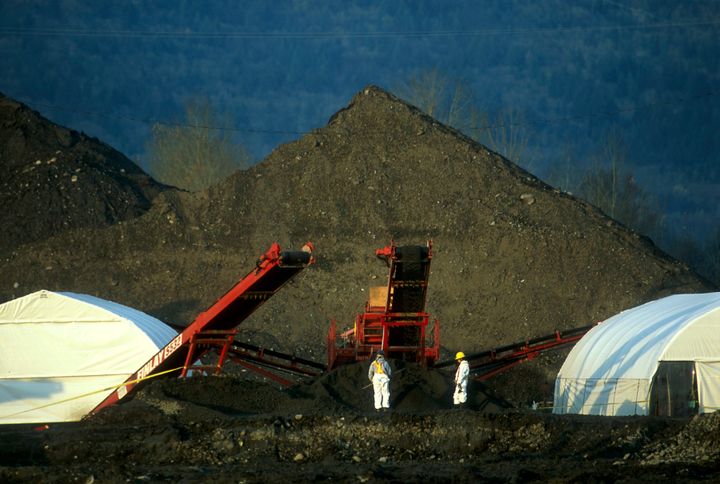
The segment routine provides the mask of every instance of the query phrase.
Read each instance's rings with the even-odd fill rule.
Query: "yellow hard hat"
[[[465,358],[465,354],[461,351],[459,352],[457,352],[455,358],[456,360],[460,359]]]

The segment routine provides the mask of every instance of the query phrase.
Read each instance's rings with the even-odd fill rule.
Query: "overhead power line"
[[[101,37],[157,39],[291,39],[295,40],[302,39],[312,40],[333,39],[411,38],[430,37],[470,37],[583,33],[640,30],[678,29],[720,26],[720,19],[701,20],[596,26],[542,27],[512,28],[491,28],[464,30],[435,30],[356,32],[349,31],[269,32],[237,31],[135,30],[84,29],[76,28],[39,28],[5,27],[0,28],[0,36],[49,37]]]
[[[671,100],[649,103],[639,106],[587,113],[575,114],[550,118],[544,118],[538,121],[530,121],[488,124],[481,126],[466,128],[472,131],[484,131],[498,128],[532,126],[541,126],[589,119],[608,118],[624,114],[641,111],[648,111],[657,108],[679,106],[702,99],[718,96],[720,91],[709,91],[699,94]],[[34,107],[44,107],[89,116],[143,123],[150,125],[160,124],[166,126],[196,128],[257,134],[302,135],[308,134],[313,131],[301,131],[235,126],[226,127],[220,126],[201,125],[150,119],[119,114],[106,111],[101,112],[78,109],[75,107],[39,102],[20,97],[12,98]]]
[[[629,113],[641,111],[647,111],[662,107],[669,107],[687,104],[702,99],[719,95],[720,91],[709,91],[704,93],[672,100],[649,103],[636,107],[618,108],[618,109],[579,114],[575,114],[550,118],[544,118],[539,121],[529,121],[504,123],[480,126],[469,129],[473,131],[484,131],[489,129],[520,126],[547,125],[566,122],[570,122],[587,119],[607,118]]]
[[[102,112],[79,109],[75,107],[33,101],[26,98],[18,97],[10,97],[33,107],[44,107],[57,110],[96,117],[128,121],[152,125],[158,124],[166,126],[177,127],[199,128],[212,130],[270,134],[285,134],[300,135],[308,133],[295,131],[267,129],[263,129],[250,127],[220,126],[201,125],[167,121],[163,121],[126,115],[104,111]]]

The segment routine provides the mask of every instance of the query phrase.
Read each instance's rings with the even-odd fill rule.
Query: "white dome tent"
[[[19,423],[46,423],[79,420],[102,401],[113,390],[112,386],[121,384],[145,362],[177,335],[174,330],[160,321],[140,311],[92,296],[65,292],[59,293],[42,290],[0,305],[0,424]]]
[[[556,378],[553,412],[560,414],[625,415],[657,415],[680,416],[712,412],[720,408],[720,293],[673,295],[621,312],[595,327],[584,336],[571,351]]]

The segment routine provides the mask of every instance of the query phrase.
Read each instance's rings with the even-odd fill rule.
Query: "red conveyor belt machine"
[[[511,344],[472,354],[468,354],[465,358],[469,362],[471,378],[478,381],[483,381],[509,369],[524,361],[531,360],[545,352],[559,349],[573,345],[583,337],[595,324],[563,331],[556,331],[551,334],[524,341]],[[435,368],[449,368],[455,365],[455,359],[437,363]]]
[[[189,370],[206,369],[192,364],[213,348],[221,348],[218,363],[214,367],[218,373],[226,357],[244,362],[246,367],[261,371],[262,362],[267,362],[275,367],[295,368],[298,363],[314,363],[301,360],[297,361],[281,353],[267,352],[259,348],[235,342],[236,327],[303,269],[314,262],[312,243],[308,242],[298,251],[282,251],[276,242],[259,258],[254,269],[250,272],[207,310],[201,313],[169,343],[159,351],[93,410],[91,414],[122,399],[138,385],[154,375],[163,374],[170,376],[186,376]],[[314,364],[316,370],[324,370],[324,365]],[[311,369],[307,374],[314,374]]]
[[[416,362],[424,366],[442,369],[455,366],[455,359],[438,362],[440,350],[439,322],[435,320],[432,332],[427,331],[430,316],[425,311],[430,265],[433,256],[431,240],[424,246],[396,246],[392,241],[390,246],[375,251],[376,256],[386,261],[389,269],[387,286],[371,287],[369,300],[366,305],[364,313],[357,315],[352,328],[337,335],[336,322],[332,321],[328,336],[328,369],[371,358],[378,350],[383,350],[388,358]],[[477,380],[486,380],[524,361],[531,360],[545,352],[555,350],[574,344],[595,325],[555,332],[551,334],[491,349],[466,356],[470,364],[472,377]]]
[[[429,315],[425,310],[432,252],[432,242],[428,241],[426,245],[398,246],[393,242],[389,246],[375,251],[375,255],[386,262],[389,269],[388,281],[385,286],[370,287],[370,299],[366,304],[364,313],[357,315],[352,328],[338,335],[335,321],[332,321],[328,335],[328,369],[342,365],[369,359],[379,350],[383,350],[387,358],[419,363],[424,366],[433,366],[439,355],[439,322],[435,320],[432,333],[428,334]]]

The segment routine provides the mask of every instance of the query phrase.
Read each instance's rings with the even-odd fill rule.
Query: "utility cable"
[[[45,405],[23,410],[18,412],[0,417],[0,422],[5,419],[26,413],[75,400],[96,394],[118,389],[123,386],[130,384],[134,384],[169,373],[181,370],[184,368],[180,367],[153,374],[145,377],[130,381],[125,381],[121,384],[115,385],[74,396],[65,399],[52,402]]]
[[[478,132],[501,128],[529,126],[544,126],[603,118],[610,118],[629,113],[647,111],[658,108],[687,105],[698,100],[718,96],[720,91],[713,90],[702,93],[673,100],[653,102],[640,106],[581,114],[575,114],[544,119],[537,121],[528,121],[487,124],[480,126],[459,128],[466,131]],[[19,97],[15,98],[10,97],[31,106],[40,106],[72,113],[109,119],[121,120],[152,125],[158,124],[163,126],[206,129],[211,130],[239,132],[258,134],[293,135],[307,135],[316,130],[302,131],[258,128],[254,127],[226,126],[216,126],[165,121],[161,121],[107,112],[101,112],[78,109],[73,107],[41,102],[35,102],[26,98]]]
[[[151,125],[159,124],[164,126],[177,127],[198,128],[211,130],[241,132],[269,134],[284,134],[303,135],[309,132],[303,132],[286,130],[264,129],[248,127],[224,126],[216,126],[165,121],[161,121],[138,117],[108,112],[101,112],[79,109],[73,107],[41,102],[36,102],[26,98],[9,96],[9,98],[22,102],[30,106],[39,106],[71,113],[103,118],[127,121]]]
[[[363,32],[341,31],[289,32],[217,31],[130,30],[97,30],[74,28],[39,28],[5,27],[0,28],[0,36],[69,37],[163,39],[240,39],[249,40],[253,39],[274,40],[312,40],[414,38],[486,37],[497,36],[564,34],[580,34],[596,32],[615,32],[633,30],[653,30],[713,27],[720,25],[720,20],[712,19],[668,22],[661,22],[642,24],[628,24],[597,26],[565,27],[495,28],[465,30],[423,30]]]

